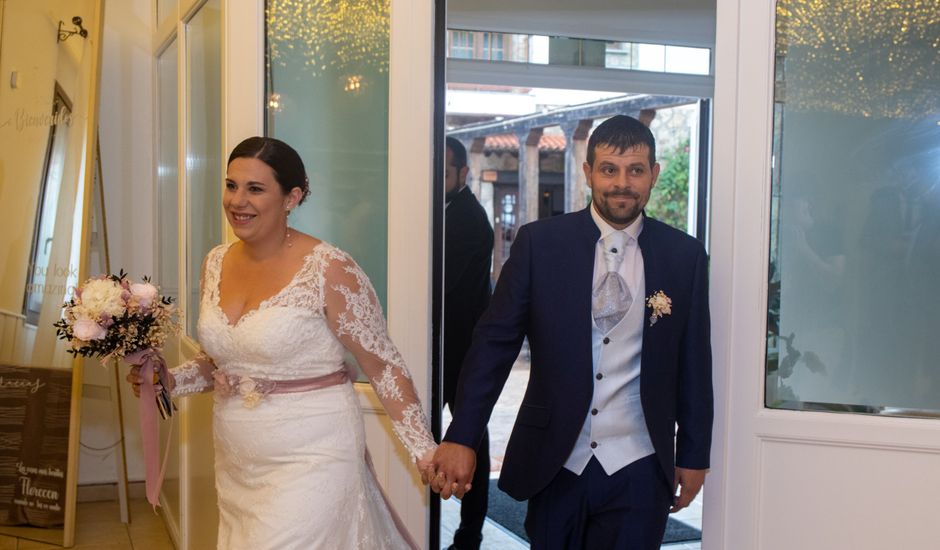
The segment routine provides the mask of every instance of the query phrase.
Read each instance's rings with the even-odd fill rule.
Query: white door
[[[376,290],[387,297],[387,317],[391,335],[410,368],[415,384],[427,409],[430,400],[431,298],[431,192],[433,149],[433,3],[419,0],[391,0],[387,16],[377,12],[359,28],[338,22],[326,29],[339,35],[324,39],[327,46],[357,35],[370,55],[379,55],[382,40],[368,33],[381,35],[386,24],[390,47],[387,60],[388,95],[387,250],[378,255],[387,255],[386,286]],[[278,98],[265,96],[265,2],[259,0],[249,8],[244,1],[227,0],[224,7],[224,120],[225,152],[247,136],[264,134],[265,109]],[[390,422],[368,383],[356,383],[365,416],[367,441],[380,483],[411,534],[423,547],[426,543],[428,520],[427,494],[406,452],[390,429]],[[376,85],[349,74],[344,91],[354,94],[353,85]],[[375,129],[368,121],[349,120],[355,131],[374,133]],[[325,208],[337,218],[354,214],[338,204]],[[282,18],[269,24],[298,28]],[[282,98],[284,102],[310,100],[302,96]],[[365,265],[373,258],[355,254],[359,263]],[[337,164],[347,151],[337,152]]]
[[[884,3],[788,1],[775,8],[775,1],[718,0],[714,170],[710,235],[716,417],[713,467],[705,489],[704,546],[706,550],[908,549],[939,548],[937,494],[940,490],[940,420],[929,418],[939,396],[937,359],[925,353],[938,330],[934,293],[921,283],[925,274],[940,272],[935,238],[925,232],[938,216],[936,164],[940,130],[936,62],[936,8],[913,2]],[[768,303],[771,259],[783,277],[778,331],[781,361],[788,352],[783,337],[798,334],[789,344],[804,357],[791,370],[766,378]],[[799,226],[800,210],[808,222],[827,220],[844,231],[839,245],[814,244],[820,272],[834,268],[834,284],[807,280],[810,268],[796,260],[793,232],[806,236]],[[775,70],[775,18],[778,13],[793,34],[810,29],[820,41],[794,42]],[[805,408],[837,409],[843,403],[877,415],[809,411]],[[788,115],[776,117],[779,142],[774,142],[775,73],[778,99]],[[880,247],[880,239],[897,231],[902,250]],[[897,417],[907,406],[926,411],[928,419]],[[806,186],[795,183],[793,161],[802,159]],[[867,299],[859,290],[874,281],[881,286]],[[895,278],[879,280],[874,271],[894,268]],[[801,308],[815,315],[794,328]],[[765,407],[768,385],[772,402],[795,410]],[[784,183],[772,196],[771,175]],[[821,288],[829,289],[813,303],[804,303]],[[814,81],[799,63],[814,64]],[[933,245],[919,254],[920,244],[930,237]],[[787,132],[802,132],[800,140],[788,139]],[[911,225],[898,232],[899,216]],[[853,82],[843,78],[851,63]],[[864,230],[873,219],[876,232]],[[885,129],[878,137],[872,125]],[[882,370],[871,368],[876,357]],[[806,128],[817,123],[815,135]]]

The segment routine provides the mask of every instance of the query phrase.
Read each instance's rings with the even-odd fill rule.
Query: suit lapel
[[[600,236],[600,231],[590,214],[590,205],[578,213],[574,245],[572,249],[572,273],[571,288],[576,289],[576,298],[574,304],[575,319],[585,319],[586,322],[578,321],[575,326],[581,327],[583,322],[584,330],[579,328],[578,349],[582,350],[589,359],[592,355],[592,343],[591,338],[593,327],[592,298],[596,244]]]
[[[576,245],[574,249],[576,270],[575,275],[574,288],[582,288],[586,287],[590,290],[586,293],[587,309],[591,310],[591,290],[593,286],[595,255],[595,248],[600,236],[600,231],[593,219],[590,212],[590,205],[579,213],[578,231]]]
[[[645,289],[648,296],[663,288],[663,272],[657,251],[658,231],[655,220],[645,217],[643,230],[638,238],[638,242],[643,257],[645,284]],[[645,303],[646,296],[638,297],[643,300],[643,338],[642,361],[643,369],[641,373],[645,371],[647,367],[655,365],[655,350],[657,346],[658,336],[662,331],[654,330],[649,321],[649,310]]]

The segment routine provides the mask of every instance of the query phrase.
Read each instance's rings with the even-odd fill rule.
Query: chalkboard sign
[[[0,365],[0,525],[61,528],[64,524],[72,377],[72,371],[65,369],[23,367]]]

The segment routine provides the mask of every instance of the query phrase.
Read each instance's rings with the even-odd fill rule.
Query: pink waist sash
[[[284,380],[276,380],[227,374],[220,369],[215,369],[213,373],[216,394],[225,397],[237,395],[241,396],[245,402],[245,407],[254,408],[267,394],[277,394],[306,392],[344,384],[351,380],[348,370],[345,366],[329,374],[308,378]]]

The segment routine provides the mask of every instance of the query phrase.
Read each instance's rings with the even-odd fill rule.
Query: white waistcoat
[[[594,387],[591,408],[586,417],[574,448],[564,466],[580,476],[592,456],[596,457],[606,473],[610,475],[633,462],[654,452],[646,425],[640,398],[640,380],[643,328],[645,309],[645,282],[640,276],[639,288],[631,288],[634,298],[632,305],[622,320],[606,336],[592,323],[592,345],[594,372]]]

